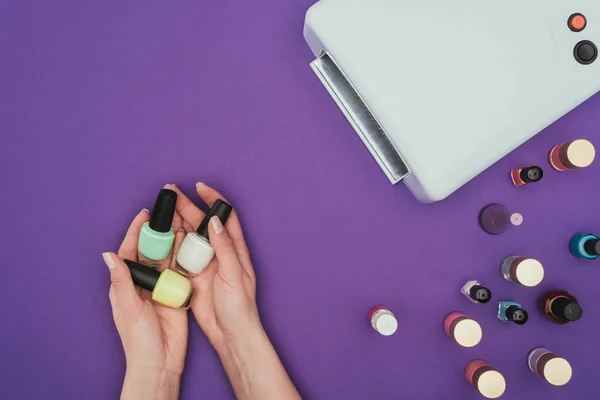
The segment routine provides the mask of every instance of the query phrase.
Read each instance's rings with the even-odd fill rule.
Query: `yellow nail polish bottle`
[[[194,294],[194,289],[190,280],[184,276],[170,269],[166,269],[160,273],[154,269],[129,260],[124,260],[129,268],[134,284],[142,288],[152,292],[152,299],[157,302],[169,307],[186,309],[190,307],[191,301]]]

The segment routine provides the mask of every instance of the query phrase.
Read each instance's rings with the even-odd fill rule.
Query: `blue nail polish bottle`
[[[509,323],[514,323],[518,325],[523,325],[527,322],[528,318],[528,313],[524,310],[520,304],[512,301],[500,301],[498,304],[498,317],[501,321]]]
[[[578,233],[572,237],[569,243],[569,247],[572,254],[576,257],[581,259],[585,259],[592,260],[598,258],[600,254],[600,238],[596,235],[588,233]]]

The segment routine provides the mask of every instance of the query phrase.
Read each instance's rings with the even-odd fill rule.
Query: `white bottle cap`
[[[513,213],[510,217],[510,221],[512,225],[516,226],[520,226],[523,222],[523,218],[522,214],[518,213]]]
[[[527,287],[534,287],[541,283],[543,279],[544,275],[544,270],[542,264],[538,261],[534,259],[529,258],[519,262],[516,268],[516,277],[519,283]]]
[[[572,376],[572,369],[568,361],[560,357],[556,357],[547,362],[544,367],[543,372],[544,378],[551,384],[555,386],[562,386],[568,383]]]
[[[398,327],[398,323],[395,317],[390,313],[383,313],[377,317],[375,323],[375,328],[378,333],[385,336],[389,336],[395,333]]]
[[[482,331],[481,327],[478,322],[472,319],[465,319],[458,322],[454,328],[453,332],[454,338],[458,344],[464,347],[474,347],[481,341],[482,337]]]
[[[491,399],[495,399],[500,397],[505,392],[506,386],[506,382],[503,376],[499,372],[494,370],[490,370],[483,373],[479,378],[477,382],[477,388],[480,393],[485,397]]]

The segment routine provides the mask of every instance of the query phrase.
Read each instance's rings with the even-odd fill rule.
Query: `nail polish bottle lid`
[[[208,228],[211,217],[217,216],[223,225],[225,224],[232,210],[232,206],[225,202],[221,200],[217,200],[213,206],[210,209],[200,224],[196,232],[208,241],[209,241],[209,237]]]
[[[551,309],[552,313],[559,319],[565,321],[576,321],[581,318],[582,314],[582,310],[581,306],[577,303],[565,297],[560,297],[552,301]]]
[[[161,273],[154,269],[132,261],[130,260],[124,260],[130,271],[132,279],[135,285],[147,290],[151,292],[153,291],[159,278]]]
[[[382,335],[389,336],[395,333],[398,327],[398,323],[396,319],[393,315],[389,314],[383,314],[377,318],[375,325],[376,325],[376,331]]]
[[[569,382],[572,376],[572,369],[568,361],[561,357],[554,357],[545,364],[543,368],[543,375],[546,380],[551,384],[555,386],[562,386]]]
[[[588,254],[593,255],[600,255],[600,239],[590,239],[586,241],[585,240],[584,246],[583,244],[584,249]]]
[[[507,320],[513,322],[518,325],[523,325],[527,322],[528,318],[528,313],[523,309],[514,305],[512,305],[507,308],[505,312],[505,316]]]
[[[177,193],[169,189],[162,189],[159,193],[153,208],[149,222],[149,226],[153,231],[166,233],[170,231],[176,205]]]
[[[566,155],[567,160],[575,167],[580,168],[586,167],[590,165],[594,160],[595,156],[595,149],[593,144],[587,140],[583,139],[577,139],[569,144],[567,148]]]
[[[523,181],[528,183],[537,182],[541,180],[543,176],[543,171],[540,167],[536,166],[529,166],[531,167],[526,167],[521,169],[520,173],[520,177]]]
[[[482,337],[482,331],[481,327],[478,322],[470,318],[466,318],[459,321],[454,327],[453,334],[454,338],[458,344],[462,346],[467,348],[476,346],[481,341]]]
[[[478,301],[480,303],[486,303],[490,301],[491,299],[491,291],[487,288],[483,286],[479,285],[475,285],[470,289],[469,294],[469,296],[474,300]]]
[[[480,375],[477,381],[477,388],[480,393],[485,397],[489,399],[495,399],[501,397],[504,393],[506,389],[506,382],[504,378],[501,373],[493,369],[489,369]]]
[[[521,261],[516,267],[515,275],[518,282],[525,286],[529,287],[533,287],[538,285],[543,280],[544,274],[544,270],[542,264],[537,260],[530,258],[528,258]]]

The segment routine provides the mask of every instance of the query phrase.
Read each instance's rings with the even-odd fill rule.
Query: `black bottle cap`
[[[490,301],[491,299],[491,291],[487,288],[483,286],[479,285],[475,285],[470,289],[469,294],[469,296],[474,300],[480,303],[486,303]]]
[[[582,310],[581,306],[577,303],[565,297],[560,297],[552,301],[551,311],[559,320],[566,321],[575,321],[581,318],[582,314]]]
[[[169,189],[162,189],[159,193],[153,208],[149,225],[151,229],[157,232],[169,232],[170,230],[176,206],[177,193]]]
[[[585,241],[583,245],[583,247],[586,252],[587,253],[591,255],[600,255],[600,239],[588,239],[590,240]]]
[[[518,325],[522,325],[526,323],[528,319],[528,313],[523,309],[514,305],[512,305],[507,308],[505,312],[505,316],[507,320],[513,322]]]
[[[161,273],[154,269],[132,261],[128,260],[123,260],[129,268],[131,275],[133,281],[135,285],[147,290],[151,292],[153,291],[159,278]]]
[[[210,220],[213,216],[218,216],[218,217],[223,225],[225,224],[232,210],[232,206],[225,202],[221,200],[217,200],[213,206],[210,209],[200,224],[196,232],[207,240],[209,240],[208,228]]]
[[[540,167],[536,166],[529,166],[531,167],[526,167],[521,169],[520,176],[523,181],[528,183],[537,182],[541,180],[543,176],[543,171]]]

